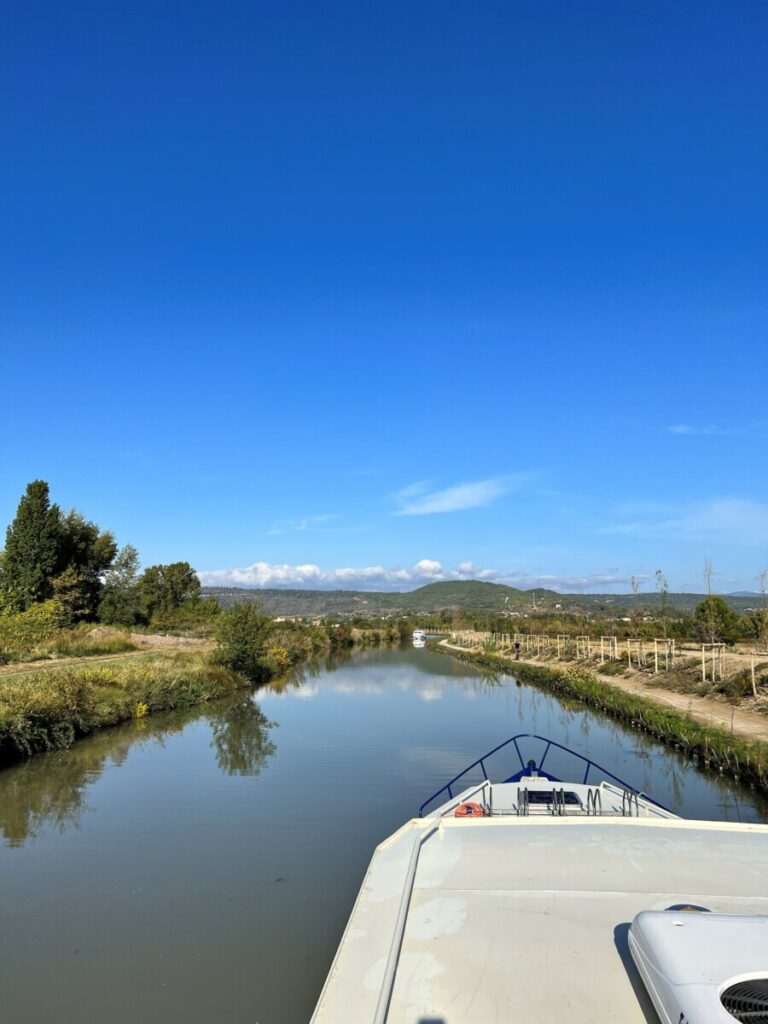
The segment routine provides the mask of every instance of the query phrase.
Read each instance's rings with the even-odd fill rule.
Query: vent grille
[[[721,994],[721,1001],[725,1009],[735,1018],[743,1024],[768,1024],[768,978],[740,982],[729,987]]]

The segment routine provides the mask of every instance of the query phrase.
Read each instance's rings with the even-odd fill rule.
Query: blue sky
[[[3,86],[2,235],[2,402],[0,406],[0,522],[9,522],[27,480],[45,477],[62,507],[74,506],[139,549],[145,564],[188,558],[209,582],[406,588],[432,579],[474,577],[587,590],[628,590],[628,579],[664,569],[673,588],[702,589],[702,562],[711,558],[721,590],[751,589],[768,562],[767,377],[768,366],[768,6],[763,2],[663,2],[343,3],[31,3],[7,6],[0,61]]]

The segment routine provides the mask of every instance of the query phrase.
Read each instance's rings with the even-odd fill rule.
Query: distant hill
[[[409,592],[372,592],[343,590],[258,589],[203,587],[204,596],[215,596],[223,606],[244,601],[258,601],[272,614],[294,616],[345,615],[362,614],[375,615],[418,613],[461,608],[492,612],[533,607],[546,601],[551,606],[562,599],[560,595],[544,589],[525,591],[513,587],[481,581],[449,581],[430,584]]]
[[[626,609],[637,607],[652,610],[659,607],[659,594],[652,592],[637,594],[590,594],[568,595],[568,604],[586,608],[601,607],[607,609]],[[706,595],[702,593],[668,593],[667,598],[670,606],[685,611],[693,611],[699,603],[705,599]],[[728,594],[722,595],[730,606],[735,610],[741,612],[758,606],[760,599],[759,595],[747,594]]]
[[[553,603],[560,600],[560,596],[553,591],[541,589],[524,590],[501,584],[472,580],[468,581],[451,581],[428,584],[408,593],[383,595],[377,595],[397,599],[397,603],[412,611],[430,611],[448,608],[468,608],[485,611],[502,611],[506,608],[515,609],[537,605],[545,600]]]
[[[625,594],[562,594],[543,588],[524,590],[502,584],[469,580],[431,583],[409,592],[372,592],[348,590],[264,589],[203,587],[204,596],[215,596],[222,606],[248,601],[258,602],[273,615],[311,617],[331,616],[419,614],[448,609],[466,609],[480,612],[529,611],[588,611],[621,612],[633,607],[651,610],[658,607],[659,599],[657,593]],[[688,593],[672,593],[668,595],[670,605],[682,610],[692,611],[705,595]],[[757,606],[759,595],[746,593],[724,595],[729,604],[738,611]]]

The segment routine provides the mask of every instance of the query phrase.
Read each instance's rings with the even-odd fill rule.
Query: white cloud
[[[314,564],[293,565],[258,562],[248,567],[198,572],[202,584],[208,586],[223,586],[325,589],[386,590],[409,590],[429,583],[462,580],[484,580],[524,588],[539,587],[562,591],[588,591],[605,587],[629,589],[631,577],[611,570],[576,576],[517,572],[505,573],[481,567],[466,559],[450,569],[437,560],[422,559],[409,568],[402,567],[388,568],[382,566],[344,567],[325,570]],[[642,584],[650,577],[637,576]]]
[[[506,584],[524,589],[543,588],[566,592],[596,591],[603,588],[629,591],[632,576],[619,574],[618,570],[598,571],[582,575],[562,575],[517,571],[507,573],[480,567],[468,560],[458,563],[455,568],[450,568],[435,560],[422,559],[409,568],[400,567],[388,568],[382,566],[344,567],[325,570],[314,564],[293,565],[258,562],[248,567],[198,572],[201,582],[204,586],[234,586],[254,588],[340,589],[406,591],[434,582],[465,580],[480,580]],[[641,584],[648,582],[650,576],[636,575]]]
[[[451,512],[486,506],[498,498],[522,485],[531,478],[531,473],[520,473],[470,482],[460,483],[441,490],[430,490],[430,484],[426,481],[415,483],[401,490],[394,496],[400,507],[393,514],[401,516],[412,516]]]
[[[202,584],[208,586],[223,586],[333,589],[398,589],[414,587],[433,582],[470,579],[495,580],[501,575],[494,570],[477,567],[470,561],[463,561],[454,569],[446,568],[438,561],[423,559],[410,568],[387,568],[380,566],[358,567],[346,567],[324,570],[314,564],[292,565],[257,562],[249,567],[203,571],[198,573]]]
[[[685,539],[719,541],[749,546],[768,544],[768,503],[734,498],[719,498],[678,506],[649,506],[644,514],[640,508],[641,517],[606,528],[605,532],[630,536],[666,536]]]
[[[254,587],[279,586],[283,587],[316,585],[322,582],[323,574],[319,567],[313,564],[294,565],[257,562],[248,567],[217,570],[199,572],[198,575],[203,585],[214,586],[250,586]]]

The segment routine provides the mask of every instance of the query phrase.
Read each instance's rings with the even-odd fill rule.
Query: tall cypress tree
[[[15,611],[24,611],[35,603],[51,598],[53,591],[53,580],[56,573],[59,554],[61,517],[59,507],[50,503],[48,482],[37,480],[30,483],[20,501],[16,515],[6,534],[6,544],[0,577],[0,590],[5,604]]]

